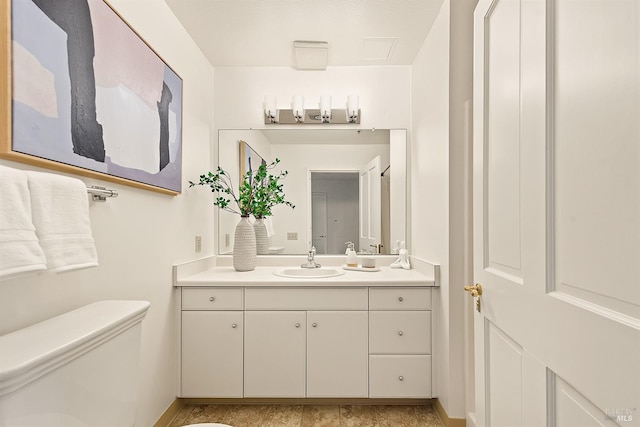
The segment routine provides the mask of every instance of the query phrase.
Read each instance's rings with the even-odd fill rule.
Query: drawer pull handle
[[[209,299],[209,301],[213,302],[215,299],[215,297],[211,296]]]
[[[402,302],[404,300],[403,297],[399,297],[398,300],[400,302]]]
[[[403,331],[398,331],[398,335],[401,336],[403,336]]]
[[[312,325],[314,328],[317,327],[317,323],[313,323]]]
[[[238,325],[234,323],[233,325],[232,323],[232,328],[236,328],[237,326]]]
[[[399,376],[398,378],[401,382],[402,380],[403,382],[404,378],[403,376]]]
[[[301,327],[300,326],[300,323],[296,323],[295,326],[297,328]]]

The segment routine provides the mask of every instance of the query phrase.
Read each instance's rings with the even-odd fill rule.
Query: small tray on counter
[[[359,266],[357,267],[353,267],[345,265],[341,265],[344,270],[355,271],[375,272],[380,271],[381,270],[377,267],[373,267],[373,268]]]

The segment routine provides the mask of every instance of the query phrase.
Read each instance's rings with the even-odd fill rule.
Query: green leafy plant
[[[261,164],[256,171],[249,169],[244,175],[237,191],[229,175],[225,170],[218,166],[216,173],[210,172],[200,175],[198,182],[189,181],[189,188],[198,185],[209,186],[212,192],[217,193],[213,204],[224,210],[243,216],[248,216],[252,213],[257,219],[272,215],[272,208],[280,203],[293,208],[296,206],[285,200],[283,186],[279,181],[287,176],[288,171],[282,171],[277,175],[273,175],[269,172],[281,161],[276,158],[271,164]],[[233,208],[232,201],[236,203],[237,209]]]
[[[252,213],[257,218],[264,218],[272,215],[272,208],[280,204],[283,204],[292,208],[296,206],[285,200],[285,195],[283,191],[283,186],[279,181],[288,175],[288,171],[282,171],[277,175],[273,175],[269,172],[281,161],[277,158],[269,165],[262,163],[253,177],[254,188],[252,206]]]

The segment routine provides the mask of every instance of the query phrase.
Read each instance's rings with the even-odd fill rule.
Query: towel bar
[[[95,186],[87,187],[87,191],[92,197],[92,201],[100,201],[105,202],[107,197],[117,197],[118,195],[117,191],[115,190],[106,189],[105,187]]]

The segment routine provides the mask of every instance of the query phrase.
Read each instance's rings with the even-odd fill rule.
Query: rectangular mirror
[[[295,205],[295,210],[285,206],[275,206],[272,217],[267,221],[270,254],[304,255],[315,245],[318,254],[345,254],[345,242],[352,241],[359,253],[376,254],[396,254],[399,241],[406,241],[406,197],[407,181],[406,130],[320,129],[263,129],[259,130],[219,130],[219,165],[238,181],[233,183],[236,189],[248,153],[269,163],[277,157],[281,161],[274,171],[287,170],[289,175],[282,181],[286,199]],[[219,209],[219,231],[218,254],[232,254],[234,231],[240,217]]]

